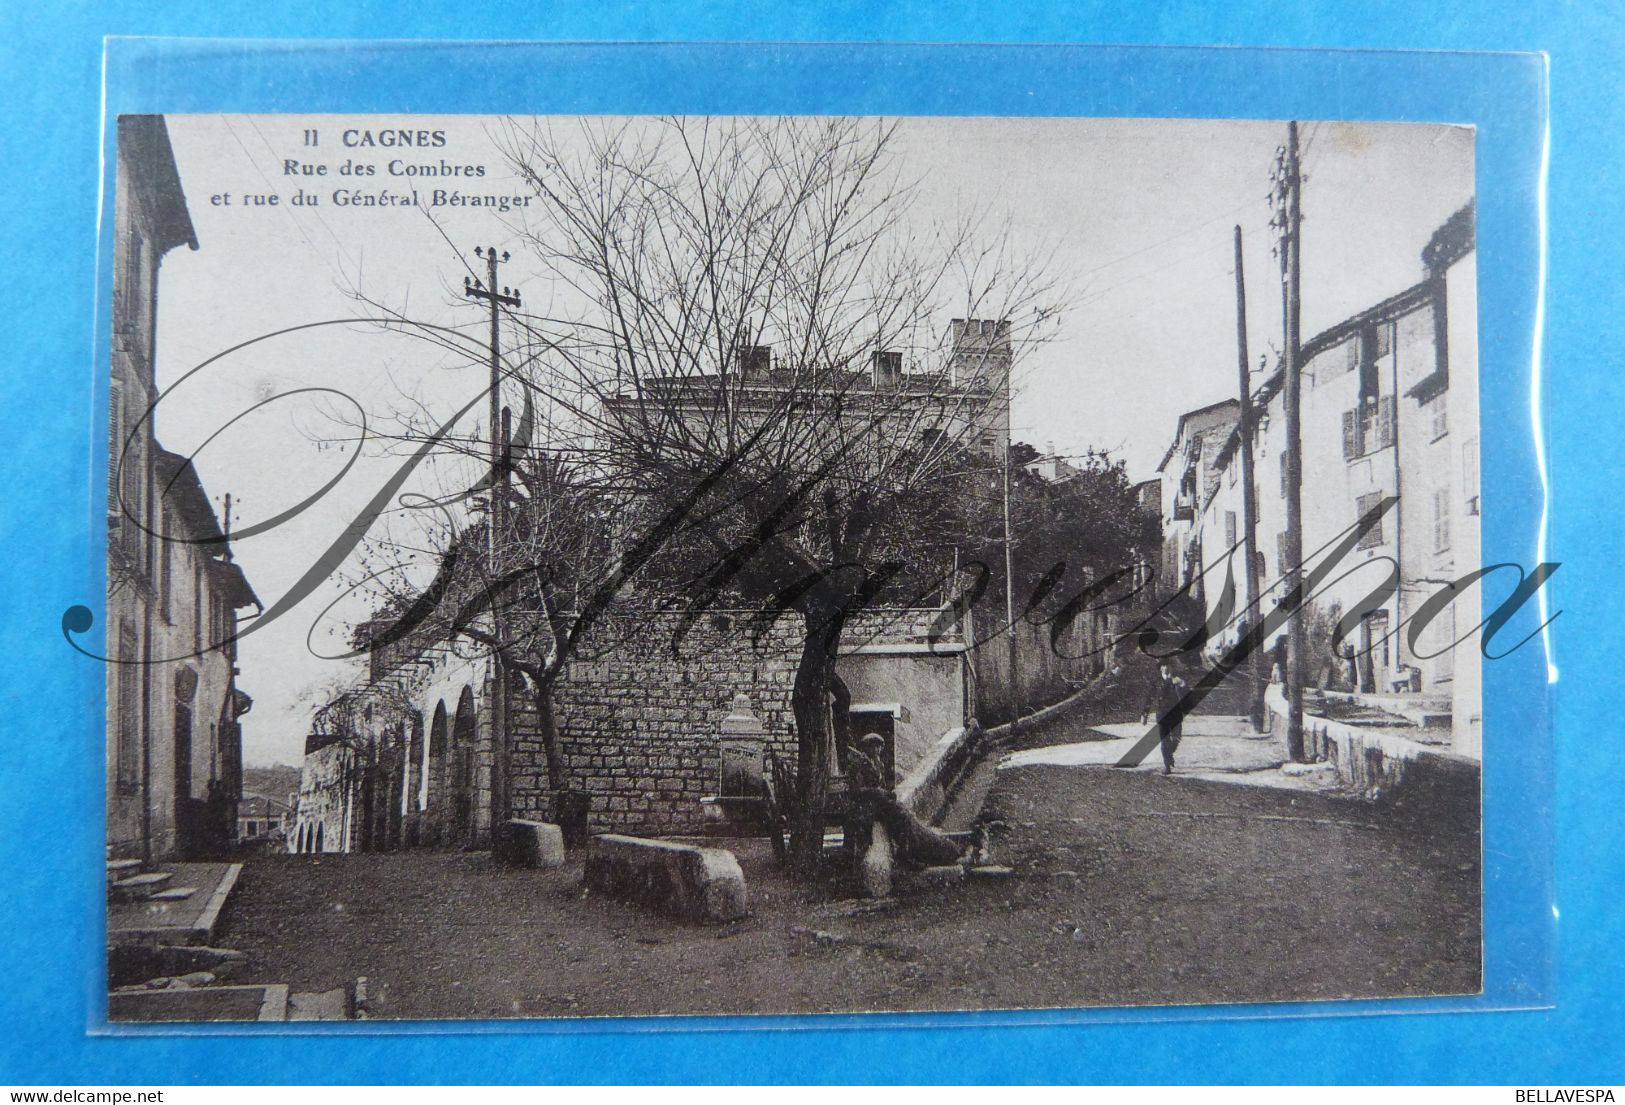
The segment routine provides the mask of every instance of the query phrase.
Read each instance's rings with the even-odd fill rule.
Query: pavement
[[[1193,714],[1184,721],[1182,741],[1175,756],[1175,771],[1178,776],[1221,783],[1302,792],[1330,792],[1336,789],[1336,775],[1329,765],[1289,765],[1284,740],[1253,731],[1248,718],[1228,715]],[[1036,766],[1114,768],[1154,726],[1135,722],[1104,722],[1086,726],[1075,719],[1056,726],[1047,744],[1010,753],[998,762],[999,770]],[[1154,746],[1139,764],[1121,770],[1162,773],[1163,765],[1160,750]],[[1067,741],[1067,732],[1087,739]]]
[[[748,884],[750,915],[725,925],[690,925],[583,893],[581,857],[547,872],[506,868],[483,853],[435,852],[253,857],[221,917],[218,941],[249,956],[238,982],[321,994],[367,978],[369,1016],[402,1019],[775,1014],[1302,1001],[1472,994],[1482,989],[1481,842],[1477,809],[1389,809],[1337,791],[1325,772],[1285,763],[1285,750],[1218,703],[1187,719],[1175,775],[1165,778],[1156,748],[1134,769],[1114,766],[1148,729],[1136,719],[1086,706],[1024,727],[1009,752],[980,766],[949,814],[956,828],[979,817],[992,829],[992,863],[1009,869],[1002,877],[899,881],[894,898],[860,900],[853,872],[832,869],[810,884],[792,882],[775,864],[765,840],[706,841],[736,852]]]
[[[736,851],[749,886],[751,914],[727,925],[684,925],[625,904],[583,895],[580,859],[550,872],[505,869],[480,852],[253,857],[222,917],[220,941],[249,955],[241,980],[321,992],[367,976],[373,1017],[410,1019],[815,1013],[1325,1000],[1472,993],[1480,989],[1481,891],[1477,818],[1419,820],[1340,794],[1235,783],[1273,773],[1268,745],[1219,720],[1191,730],[1193,773],[1162,777],[1159,763],[1129,771],[1103,766],[1134,737],[1072,720],[1034,735],[1054,744],[1013,754],[990,778],[985,814],[994,821],[992,863],[1011,868],[1007,878],[907,882],[892,900],[862,901],[839,872],[811,885],[794,884],[776,867],[764,840],[710,841]]]

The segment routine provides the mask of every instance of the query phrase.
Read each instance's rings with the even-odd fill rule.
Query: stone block
[[[495,836],[493,843],[493,854],[498,861],[511,866],[530,868],[552,868],[561,866],[565,861],[564,841],[561,827],[547,822],[515,819],[505,822]]]
[[[890,896],[892,889],[893,851],[889,835],[885,827],[877,822],[872,827],[870,844],[865,850],[859,865],[860,882],[864,896],[871,898],[884,898]]]
[[[585,879],[589,893],[633,902],[681,920],[704,923],[726,922],[747,915],[747,896],[744,878],[735,856],[728,850],[698,847],[644,838],[608,834],[593,837],[586,860]]]

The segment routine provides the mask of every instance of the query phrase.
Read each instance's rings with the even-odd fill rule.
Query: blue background
[[[15,5],[0,14],[8,112],[0,131],[5,201],[1,276],[13,317],[0,391],[16,435],[1,513],[11,552],[0,567],[8,748],[0,784],[0,1082],[93,1083],[556,1080],[1487,1081],[1533,1083],[1620,1079],[1620,853],[1614,831],[1621,773],[1611,716],[1617,595],[1604,574],[1620,538],[1607,478],[1619,469],[1620,437],[1605,430],[1623,390],[1610,355],[1619,344],[1621,228],[1612,215],[1622,165],[1615,66],[1625,40],[1621,17],[1539,5],[1457,5],[1447,18],[1396,5],[1300,6],[1285,14],[1233,3],[1221,13],[1183,4],[1139,11],[1104,6],[826,5],[815,10],[690,3],[650,15],[634,5],[554,6],[539,14],[465,5],[405,17],[368,4],[277,13],[265,5],[176,3],[149,13],[143,5],[67,5],[46,29]],[[1524,1012],[1130,1023],[770,1031],[553,1032],[448,1036],[86,1037],[100,928],[101,673],[69,650],[55,629],[62,610],[100,593],[99,506],[86,501],[101,439],[92,405],[102,33],[315,37],[1063,41],[1550,50],[1553,95],[1545,406],[1551,431],[1553,585],[1561,670],[1554,741],[1547,743],[1534,649],[1497,664],[1487,685],[1487,853],[1492,997],[1519,1003],[1549,997],[1557,1008]],[[1485,405],[1486,558],[1534,563],[1531,525],[1540,508],[1526,433],[1534,227],[1529,215],[1539,137],[1540,67],[1526,58],[1226,52],[941,54],[898,48],[861,57],[766,51],[730,71],[710,51],[582,54],[542,67],[511,51],[472,52],[423,76],[421,52],[295,50],[281,59],[220,43],[167,65],[155,45],[135,44],[110,110],[754,110],[1354,117],[1468,120],[1480,125],[1480,276]],[[1544,970],[1553,896],[1560,909],[1555,983]]]

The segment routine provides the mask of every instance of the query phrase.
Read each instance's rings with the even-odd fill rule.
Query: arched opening
[[[475,837],[474,819],[476,782],[475,751],[477,732],[476,713],[472,688],[465,686],[460,696],[454,720],[450,744],[452,840],[457,843],[470,843]]]
[[[409,715],[408,734],[404,756],[401,816],[404,847],[415,847],[420,843],[421,829],[421,812],[426,801],[426,766],[424,740],[425,735],[422,715],[414,711]]]
[[[449,836],[449,822],[447,792],[447,767],[448,711],[442,699],[436,705],[432,718],[427,751],[427,765],[424,795],[424,817],[426,843],[437,844],[444,842]]]
[[[314,851],[320,853],[324,851],[323,830],[322,824],[318,823],[316,827],[316,834]]]

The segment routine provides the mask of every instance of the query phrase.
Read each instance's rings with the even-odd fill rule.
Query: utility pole
[[[1018,735],[1020,723],[1021,699],[1018,676],[1018,649],[1014,611],[1013,566],[1011,516],[1011,470],[1010,445],[1007,434],[1003,460],[1003,518],[1006,583],[1007,639],[1010,699],[1012,710],[1009,738],[1013,739]]]
[[[1286,561],[1285,601],[1295,606],[1288,620],[1286,678],[1288,756],[1299,763],[1304,759],[1303,716],[1303,676],[1305,669],[1305,598],[1302,594],[1302,474],[1300,362],[1301,198],[1302,183],[1297,122],[1288,123],[1287,144],[1278,165],[1274,196],[1280,200],[1274,222],[1281,233],[1279,248],[1283,279],[1284,373],[1283,399],[1285,432],[1286,500],[1283,554]]]
[[[501,575],[500,536],[505,530],[505,512],[510,483],[508,467],[505,412],[501,402],[500,307],[521,305],[518,290],[498,286],[498,264],[510,260],[509,252],[498,254],[494,247],[476,247],[474,253],[487,263],[487,282],[465,277],[465,296],[489,303],[489,418],[491,477],[490,500],[487,523],[487,578],[493,589]],[[511,815],[506,664],[500,652],[505,630],[501,602],[493,597],[490,607],[492,634],[499,647],[493,650],[491,721],[493,756],[492,779],[492,830]]]
[[[1234,226],[1234,266],[1235,272],[1239,404],[1239,441],[1243,495],[1243,549],[1249,632],[1262,618],[1256,529],[1257,507],[1254,461],[1254,421],[1251,402],[1245,288],[1241,226]],[[1264,731],[1262,651],[1256,647],[1248,653],[1245,674],[1248,697],[1248,712],[1255,731]]]

